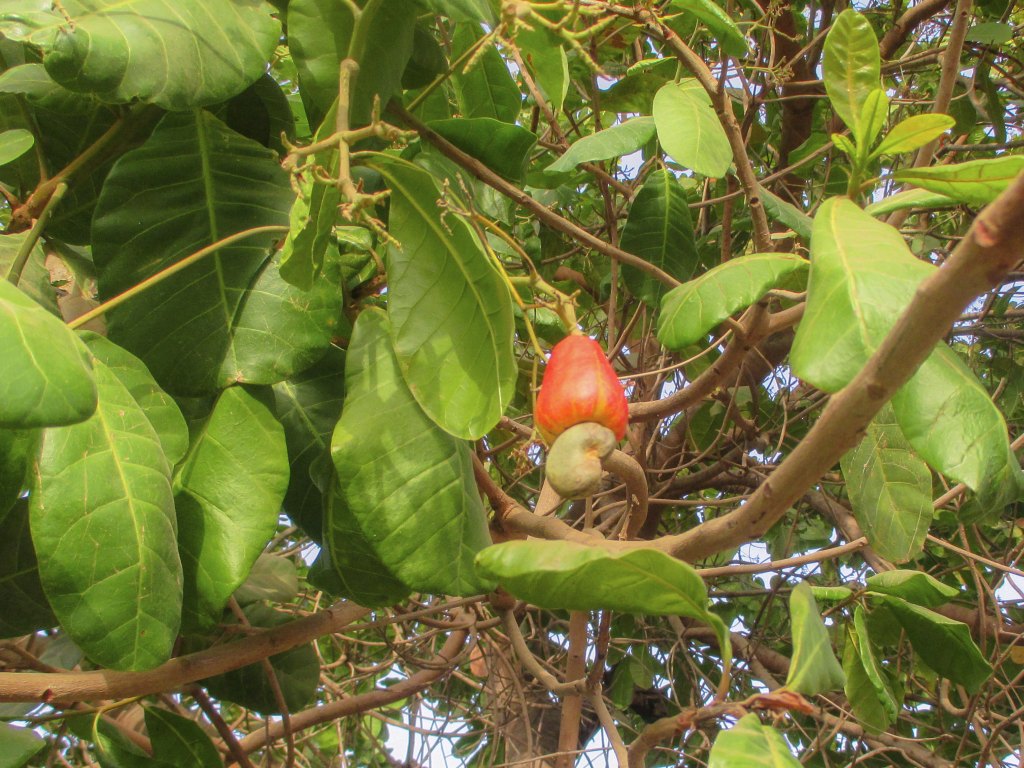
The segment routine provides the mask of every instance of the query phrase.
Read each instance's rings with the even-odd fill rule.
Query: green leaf
[[[412,54],[416,13],[410,13],[407,0],[369,0],[364,4],[358,19],[354,21],[349,4],[335,0],[294,0],[288,4],[288,37],[291,54],[297,66],[303,99],[312,124],[318,124],[327,114],[338,95],[340,62],[346,58],[353,58],[360,68],[353,82],[350,100],[350,119],[353,127],[369,123],[374,98],[379,96],[383,108],[394,93],[400,91],[402,75]]]
[[[870,217],[847,198],[832,198],[822,204],[815,216],[811,242],[811,264],[806,311],[797,331],[790,358],[794,373],[824,391],[837,393],[855,376],[893,325],[918,285],[934,268],[914,258],[897,230]]]
[[[46,746],[47,742],[36,734],[32,729],[18,727],[5,723],[0,723],[0,765],[4,768],[20,768],[28,763],[31,758]]]
[[[33,465],[40,444],[41,431],[37,429],[20,430],[8,429],[0,429],[0,524],[4,521],[5,517],[28,485],[29,468]]]
[[[366,309],[359,315],[346,358],[346,402],[332,441],[332,455],[338,475],[340,501],[351,514],[377,556],[399,580],[415,591],[460,595],[476,594],[489,588],[473,570],[473,556],[490,542],[482,503],[475,484],[469,446],[439,429],[420,409],[404,382],[389,343],[388,318],[378,310]],[[336,566],[343,562],[341,555],[347,546],[344,523],[339,527],[332,509],[328,510],[325,538]]]
[[[868,145],[871,140],[866,135],[861,119],[861,108],[870,94],[880,87],[880,56],[877,38],[866,17],[854,10],[846,9],[833,22],[826,38],[823,54],[823,72],[826,91],[835,112],[850,128],[859,144]]]
[[[30,498],[32,536],[38,557],[40,577],[50,603],[63,628],[96,664],[117,669],[147,669],[168,659],[179,626],[183,577],[175,545],[176,521],[170,479],[171,470],[157,432],[130,388],[138,383],[139,362],[123,382],[120,354],[109,367],[104,360],[113,345],[96,337],[90,343],[99,398],[96,411],[85,423],[46,429],[36,471],[36,488]]]
[[[685,616],[710,624],[718,636],[724,658],[728,658],[730,643],[728,631],[719,617],[708,610],[708,598],[704,582],[691,566],[654,549],[637,549],[615,552],[565,541],[528,540],[506,542],[488,547],[477,555],[476,566],[482,577],[497,581],[515,596],[537,606],[551,610],[562,609],[584,611],[607,609],[629,613]]]
[[[541,96],[556,114],[560,112],[568,90],[570,81],[567,57],[560,38],[545,27],[538,24],[532,29],[522,27],[518,30],[515,41],[522,55],[523,61],[532,75]]]
[[[70,90],[96,93],[103,101],[123,103],[138,100],[154,103],[173,112],[221,102],[245,89],[262,75],[281,34],[279,24],[271,15],[272,7],[258,0],[186,0],[178,3],[167,0],[65,0],[62,6],[68,17],[54,9],[43,24],[33,31],[29,40],[43,50],[43,62],[52,78]],[[0,14],[0,32],[5,31],[5,23],[18,20],[15,14]]]
[[[884,126],[888,117],[889,100],[883,88],[876,88],[869,93],[860,109],[860,123],[863,136],[858,142],[861,152],[865,155],[870,147],[874,143]]]
[[[874,592],[901,598],[917,605],[929,608],[944,604],[960,594],[959,589],[943,583],[926,573],[920,571],[904,570],[893,570],[872,575],[865,580],[866,588]]]
[[[442,222],[437,202],[441,195],[431,174],[406,162],[377,154],[373,164],[382,172],[391,190],[390,233],[400,244],[389,246],[387,262],[389,283],[388,312],[395,351],[404,379],[419,405],[441,427],[459,438],[479,439],[495,425],[512,399],[518,373],[512,347],[514,324],[511,297],[504,281],[483,251],[474,233],[461,218],[449,216]]]
[[[890,723],[896,721],[898,714],[898,704],[885,677],[883,668],[876,654],[875,648],[871,641],[866,613],[862,605],[856,605],[853,617],[854,621],[853,628],[855,633],[854,640],[859,658],[865,674],[885,712],[887,718]]]
[[[32,248],[16,283],[20,290],[52,314],[59,317],[60,313],[56,299],[56,292],[51,282],[50,274],[45,265],[46,255],[42,240],[38,240]],[[31,237],[29,230],[20,233],[0,235],[0,278],[13,284],[16,282],[11,279],[19,251]]]
[[[494,11],[488,0],[425,0],[426,4],[436,13],[447,16],[456,21],[470,21],[481,22],[493,26],[496,20]]]
[[[330,592],[336,596],[348,598],[368,607],[380,607],[398,604],[410,594],[411,590],[398,579],[377,553],[368,535],[363,529],[359,519],[345,503],[341,486],[335,479],[334,484],[325,495],[325,545],[313,567],[321,568],[332,582]],[[310,577],[312,582],[314,574],[311,568]]]
[[[483,54],[471,57],[474,63],[468,71],[464,68],[453,73],[452,81],[457,99],[460,114],[466,118],[490,117],[508,123],[515,123],[522,106],[522,95],[507,66],[491,40],[484,44]],[[454,61],[475,44],[483,34],[477,25],[457,23],[452,45]]]
[[[752,713],[744,716],[730,730],[720,732],[716,738],[709,755],[708,768],[799,768],[800,764],[794,757],[782,736],[770,726],[762,725],[758,716]]]
[[[888,596],[881,599],[904,629],[916,653],[938,674],[964,686],[971,693],[976,692],[992,673],[992,668],[972,639],[967,625],[896,597]]]
[[[636,117],[582,138],[573,143],[566,152],[545,169],[549,172],[569,172],[581,163],[604,160],[629,154],[643,147],[654,137],[656,130],[654,117]]]
[[[696,269],[699,259],[686,194],[674,175],[667,169],[652,171],[630,204],[627,220],[621,232],[620,246],[625,250],[660,268],[679,280],[688,280]],[[655,307],[668,288],[662,283],[633,265],[622,265],[622,272],[625,283],[632,293]]]
[[[327,280],[308,295],[282,282],[268,250],[274,236],[265,234],[224,247],[108,313],[110,338],[142,358],[163,387],[174,394],[203,395],[236,382],[274,383],[309,365],[326,351],[339,310],[341,288]],[[166,115],[144,146],[121,157],[104,185],[94,221],[93,255],[100,272],[99,285],[102,297],[114,296],[219,239],[252,227],[284,224],[291,195],[286,176],[270,151],[232,131],[207,112]],[[177,215],[167,216],[168,199],[182,201]]]
[[[184,457],[189,445],[188,429],[177,403],[159,387],[146,367],[138,358],[105,338],[93,333],[87,332],[80,335],[95,356],[99,357],[129,391],[143,411],[156,433],[168,463],[173,466]]]
[[[828,631],[822,621],[809,584],[803,581],[792,590],[789,602],[794,649],[786,683],[787,687],[802,694],[809,695],[842,688],[845,681],[843,670],[834,655]]]
[[[857,145],[848,137],[842,134],[834,133],[830,137],[833,144],[851,159],[855,159],[858,154]]]
[[[813,219],[795,206],[779,197],[770,191],[762,187],[758,192],[764,206],[766,214],[771,218],[787,226],[800,237],[806,240],[810,239]]]
[[[944,474],[976,491],[986,513],[1001,513],[1003,505],[1018,498],[1020,493],[1021,467],[1010,445],[1005,420],[986,390],[955,352],[940,343],[911,380],[897,392],[892,401],[897,420],[904,434],[921,457]]]
[[[955,121],[952,117],[942,114],[929,113],[909,117],[896,125],[890,130],[871,154],[872,158],[890,154],[897,154],[914,150],[929,143],[953,127]]]
[[[431,121],[427,125],[443,137],[505,178],[515,182],[521,181],[524,175],[529,154],[537,142],[537,136],[525,128],[487,117],[477,118],[458,118]]]
[[[326,252],[331,243],[331,235],[338,217],[338,207],[341,202],[341,193],[336,184],[315,181],[311,176],[306,176],[300,183],[302,194],[295,197],[289,216],[289,231],[281,251],[280,268],[281,277],[289,283],[303,290],[310,291],[322,269]],[[321,164],[330,169],[331,163]]]
[[[196,768],[221,768],[223,762],[216,748],[203,728],[195,721],[161,708],[149,706],[144,708],[146,728],[152,744],[154,754],[157,759],[172,765],[187,765]]]
[[[886,197],[865,207],[865,212],[874,217],[880,217],[897,210],[909,208],[927,208],[955,206],[959,202],[945,195],[932,192],[922,189],[908,189]]]
[[[4,605],[0,617],[0,637],[5,638],[17,637],[57,625],[57,621],[45,596],[38,572],[37,560],[30,533],[28,501],[20,498],[4,518],[4,534],[0,542],[0,592],[3,596]]]
[[[313,644],[305,644],[269,657],[269,661],[280,688],[285,705],[291,713],[297,712],[310,704],[315,696],[320,676],[320,659]],[[266,716],[279,715],[281,710],[262,663],[258,662],[204,681],[204,685],[211,695],[221,700],[231,702]],[[253,604],[244,610],[248,622],[252,627],[270,628],[289,621],[291,617],[268,606]]]
[[[872,547],[882,557],[896,563],[908,562],[921,552],[933,516],[932,503],[932,477],[928,466],[914,453],[898,425],[891,405],[887,404],[869,425],[860,444],[841,458],[841,465],[853,511]]]
[[[0,348],[3,352],[5,375],[0,378],[0,426],[17,428],[72,424],[85,420],[95,411],[97,404],[97,391],[87,352],[81,343],[65,325],[6,280],[0,280]]]
[[[325,357],[302,374],[273,386],[278,418],[284,428],[290,467],[289,487],[284,500],[284,512],[318,543],[322,540],[324,492],[331,482],[329,455],[331,435],[340,415],[344,396],[344,351],[332,346]]]
[[[240,605],[245,605],[262,600],[281,602],[288,602],[299,592],[298,573],[294,561],[287,557],[263,553],[256,560],[245,582],[235,591],[234,596]]]
[[[1024,169],[1024,155],[1004,155],[996,158],[969,161],[950,165],[903,169],[894,173],[894,179],[899,182],[905,182],[973,206],[982,206],[994,200]]]
[[[850,631],[843,652],[843,668],[846,679],[844,691],[855,716],[869,734],[876,734],[886,730],[892,722],[866,670],[858,649],[857,636]],[[869,642],[865,637],[864,642]]]
[[[986,22],[972,25],[966,32],[966,40],[984,45],[1000,45],[1011,41],[1014,36],[1014,31],[1011,25],[999,22]]]
[[[695,16],[706,25],[721,45],[725,52],[732,56],[743,56],[747,51],[747,45],[746,40],[736,23],[724,10],[711,0],[673,0],[671,5]]]
[[[664,296],[657,331],[658,339],[669,349],[680,349],[704,339],[710,331],[734,313],[756,302],[770,290],[778,286],[791,275],[806,270],[808,262],[797,256],[786,254],[751,254],[727,261],[695,279],[673,289]]]
[[[283,428],[267,406],[244,388],[234,387],[222,392],[173,479],[179,526],[179,548],[185,576],[184,599],[184,622],[187,628],[203,628],[217,619],[232,593],[246,580],[252,567],[277,528],[279,511],[288,483],[289,473]]]
[[[15,160],[31,149],[35,141],[32,133],[24,129],[11,129],[0,133],[0,167]]]
[[[659,89],[654,99],[653,112],[659,140],[664,150],[671,158],[682,166],[707,177],[720,178],[726,175],[733,161],[732,151],[725,133],[716,115],[710,98],[696,79],[685,79],[677,83],[669,83]]]

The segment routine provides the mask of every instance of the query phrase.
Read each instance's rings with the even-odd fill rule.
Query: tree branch
[[[81,701],[132,698],[175,689],[196,681],[240,668],[306,643],[324,635],[338,632],[370,611],[352,602],[342,602],[324,611],[239,640],[173,659],[151,670],[139,671],[100,670],[76,673],[0,673],[0,702],[38,702],[56,705],[65,705]]]

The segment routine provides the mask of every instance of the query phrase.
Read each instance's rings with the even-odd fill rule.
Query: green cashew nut
[[[585,422],[571,427],[560,434],[555,440],[548,454],[546,465],[546,477],[553,489],[566,499],[586,498],[599,490],[603,472],[602,463],[614,450],[617,442],[614,433],[603,425],[593,422]]]

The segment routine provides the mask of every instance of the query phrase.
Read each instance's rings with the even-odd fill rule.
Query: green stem
[[[169,277],[194,264],[203,258],[227,246],[256,235],[269,234],[286,234],[289,230],[289,226],[277,225],[269,225],[250,229],[230,235],[203,248],[155,274],[138,284],[69,322],[68,327],[74,330],[145,291]]]
[[[8,276],[8,280],[17,286],[20,281],[21,275],[32,251],[39,240],[53,212],[69,188],[66,182],[60,182],[56,186],[39,217],[35,222],[25,241],[17,253]]]

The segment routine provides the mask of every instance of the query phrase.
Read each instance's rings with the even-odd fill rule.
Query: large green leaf
[[[456,437],[479,439],[496,424],[513,396],[518,373],[513,352],[514,318],[509,290],[466,223],[453,215],[442,221],[436,201],[441,197],[432,175],[414,165],[379,154],[373,159],[391,188],[390,233],[398,243],[388,248],[388,311],[395,350],[403,376],[417,402],[436,423]]]
[[[967,625],[946,617],[897,597],[889,596],[880,599],[891,611],[905,631],[916,653],[938,674],[964,686],[972,694],[992,675],[992,668],[972,639]]]
[[[790,358],[795,374],[827,392],[838,392],[857,374],[894,324],[903,308],[909,303],[918,284],[936,268],[914,258],[897,230],[872,218],[845,198],[826,200],[815,217],[811,246],[811,268],[806,312],[795,337]],[[1009,446],[1005,422],[979,381],[947,346],[939,345],[917,372],[893,397],[893,409],[900,428],[914,450],[936,469],[979,492],[984,507],[995,508],[1016,495],[1021,470]]]
[[[931,192],[947,196],[954,200],[976,206],[981,206],[993,201],[1024,169],[1024,155],[1005,155],[995,158],[969,161],[956,164],[917,168],[909,168],[898,171],[893,176],[896,181],[909,183]]]
[[[96,93],[102,100],[116,102],[147,101],[169,110],[182,110],[221,102],[238,93],[262,75],[278,41],[280,29],[269,4],[255,0],[63,0],[63,11],[56,9],[34,15],[30,41],[42,49],[44,66],[54,79],[69,89]],[[17,25],[20,14],[0,14],[0,33]]]
[[[484,46],[483,53],[470,58],[472,65],[467,72],[465,66],[453,73],[452,81],[461,115],[467,118],[488,117],[510,123],[515,123],[522,106],[522,95],[511,75],[502,57],[492,42],[488,41]],[[453,60],[466,51],[477,42],[482,34],[478,26],[464,23],[457,25],[453,39]]]
[[[37,561],[30,532],[28,503],[26,499],[19,499],[3,520],[3,536],[0,540],[0,592],[3,596],[3,609],[0,613],[0,638],[16,637],[55,626],[57,621],[45,596],[38,572]]]
[[[906,562],[921,552],[932,517],[932,477],[927,464],[914,453],[896,421],[892,407],[887,404],[867,428],[865,436],[857,447],[843,456],[841,465],[853,511],[872,547],[880,556],[896,563]]]
[[[752,713],[744,716],[730,730],[720,732],[716,738],[709,755],[708,768],[798,768],[802,764],[796,760],[782,736],[774,729],[761,723],[758,715]]]
[[[524,26],[518,30],[515,42],[522,55],[523,61],[533,78],[542,98],[548,103],[555,114],[560,112],[568,91],[570,80],[567,56],[560,38],[550,30],[538,24],[531,29]]]
[[[476,566],[483,577],[497,581],[513,595],[543,608],[585,611],[603,609],[645,614],[686,616],[710,624],[718,636],[723,657],[728,658],[730,643],[728,630],[719,617],[709,611],[707,592],[703,580],[691,566],[654,549],[636,549],[618,552],[562,541],[529,540],[506,542],[488,547],[477,555]]]
[[[872,216],[880,217],[893,211],[908,208],[933,208],[955,206],[958,202],[947,195],[936,193],[923,189],[908,189],[883,198],[866,206],[864,210]]]
[[[475,594],[489,587],[475,574],[473,556],[490,542],[484,511],[475,483],[468,444],[439,429],[420,409],[404,382],[389,341],[388,319],[381,311],[368,309],[357,318],[346,361],[346,395],[344,408],[332,440],[332,455],[338,476],[340,502],[353,517],[380,561],[402,582],[413,590],[445,594]],[[329,508],[324,534],[334,563],[339,568],[348,543],[345,532],[350,523],[336,517],[337,503]]]
[[[733,161],[732,151],[723,128],[715,112],[710,98],[696,79],[686,79],[676,83],[669,83],[660,88],[654,98],[653,113],[659,140],[665,152],[680,165],[702,175],[714,178],[724,177]]]
[[[794,371],[799,377],[828,392],[838,392],[854,377],[880,343],[912,296],[916,286],[935,269],[915,258],[896,229],[872,218],[846,198],[833,198],[824,202],[815,215],[811,241],[811,268],[808,286],[807,307],[792,347],[791,362]]]
[[[329,454],[331,435],[340,415],[344,396],[344,352],[333,346],[318,363],[297,376],[273,386],[277,415],[284,428],[290,467],[289,487],[284,500],[284,512],[316,542],[322,541],[324,492],[331,481]]]
[[[894,396],[892,403],[900,427],[917,453],[938,470],[975,491],[983,513],[1001,513],[1003,505],[1020,497],[1021,467],[1010,445],[1005,421],[999,410],[977,378],[952,349],[940,344],[912,378]]]
[[[245,388],[233,387],[223,391],[195,439],[174,478],[175,500],[179,524],[179,546],[185,577],[184,600],[184,621],[187,628],[203,628],[218,618],[231,594],[244,582],[256,560],[278,527],[278,517],[289,479],[288,457],[283,428],[269,408]]]
[[[912,603],[928,608],[944,604],[959,595],[958,589],[939,581],[925,572],[908,570],[893,570],[874,574],[866,579],[865,584],[868,589],[874,592],[899,597]]]
[[[787,226],[800,237],[809,240],[811,235],[812,227],[812,218],[791,203],[784,200],[767,189],[762,187],[759,192],[766,213],[770,218]]]
[[[0,427],[16,428],[72,424],[85,420],[95,411],[97,404],[97,391],[87,352],[81,343],[63,323],[6,280],[0,280],[0,343],[5,373],[0,379]]]
[[[356,515],[345,503],[340,485],[335,481],[333,486],[326,494],[324,514],[329,527],[325,528],[326,542],[316,563],[331,577],[332,587],[329,591],[336,596],[349,598],[362,605],[373,607],[395,605],[405,599],[411,592],[410,588],[398,580],[378,554]]]
[[[159,439],[165,456],[172,467],[186,454],[189,443],[188,429],[177,403],[159,387],[148,370],[140,360],[119,346],[94,333],[83,333],[82,338],[86,340],[90,348],[117,377],[130,392],[149,420]]]
[[[545,169],[550,172],[569,172],[581,163],[609,159],[629,154],[643,147],[655,136],[656,130],[654,119],[650,117],[636,117],[582,138],[572,144],[566,152]]]
[[[350,4],[336,0],[294,0],[288,4],[288,35],[291,53],[298,70],[302,96],[312,123],[317,124],[325,117],[338,96],[340,62],[349,57],[360,66],[350,91],[350,119],[353,126],[369,123],[374,97],[380,97],[382,108],[401,85],[402,74],[412,53],[416,13],[410,11],[407,0],[367,0],[357,19],[353,18]]]
[[[681,281],[690,279],[699,261],[686,194],[673,173],[662,168],[650,174],[631,203],[627,219],[621,234],[620,245],[623,249],[640,257]],[[622,265],[623,279],[632,293],[655,307],[667,289],[662,282],[632,265]]]
[[[503,177],[517,182],[522,180],[529,154],[537,140],[537,136],[526,128],[486,117],[482,118],[458,118],[430,121],[429,127],[468,154],[476,158]]]
[[[110,337],[143,359],[163,387],[175,394],[206,394],[233,383],[274,383],[311,364],[327,349],[340,307],[340,286],[326,279],[308,295],[284,283],[269,255],[270,235],[260,235],[223,248],[109,312]],[[260,225],[284,225],[291,196],[286,177],[270,151],[232,131],[207,112],[195,112],[165,116],[146,144],[121,158],[104,184],[94,223],[93,255],[100,272],[99,283],[103,297],[116,295],[192,253],[224,237]]]
[[[47,742],[36,734],[32,729],[18,727],[4,723],[0,723],[0,765],[4,768],[20,768],[28,763],[32,757],[46,746]]]
[[[733,259],[668,292],[662,300],[657,333],[659,339],[667,348],[680,349],[704,339],[709,332],[734,313],[756,302],[770,290],[781,285],[792,274],[804,271],[808,265],[806,260],[790,254],[752,254]]]
[[[151,741],[155,758],[171,765],[190,766],[194,768],[221,768],[223,762],[216,748],[207,734],[199,724],[193,720],[164,709],[156,707],[144,707],[146,728]]]
[[[887,729],[892,721],[888,712],[867,672],[859,650],[860,642],[869,643],[866,638],[862,640],[852,631],[847,634],[847,641],[843,650],[843,670],[846,678],[844,692],[856,717],[869,733],[876,734]]]
[[[845,681],[843,670],[833,652],[828,631],[822,622],[810,585],[805,580],[793,589],[789,601],[794,650],[785,686],[802,694],[809,695],[842,688]]]
[[[861,605],[857,605],[854,610],[853,619],[854,641],[862,667],[867,678],[886,714],[887,719],[891,722],[896,720],[898,713],[898,704],[887,680],[882,666],[870,637],[867,614]]]
[[[747,45],[746,40],[736,23],[721,7],[711,0],[671,0],[673,6],[693,15],[705,24],[721,45],[724,51],[732,56],[743,56],[747,51]]]
[[[941,114],[929,113],[909,117],[896,125],[888,132],[871,154],[872,158],[888,154],[897,154],[914,150],[939,137],[954,125],[955,121],[951,116]]]
[[[46,429],[36,471],[36,485],[31,496],[31,527],[45,593],[62,626],[91,659],[100,665],[121,669],[144,669],[167,660],[179,628],[183,576],[176,546],[176,520],[170,480],[171,469],[156,431],[131,389],[146,370],[137,359],[127,384],[120,379],[124,360],[118,349],[112,368],[104,362],[114,346],[97,336],[89,343],[100,400],[94,415],[82,424]]]
[[[846,9],[834,20],[826,38],[823,54],[823,70],[825,87],[834,111],[851,129],[858,142],[865,143],[871,140],[864,135],[860,110],[870,94],[880,87],[880,54],[876,36],[867,18],[853,9]]]
[[[5,165],[17,159],[31,149],[35,141],[32,133],[24,129],[11,129],[0,133],[0,165]]]

